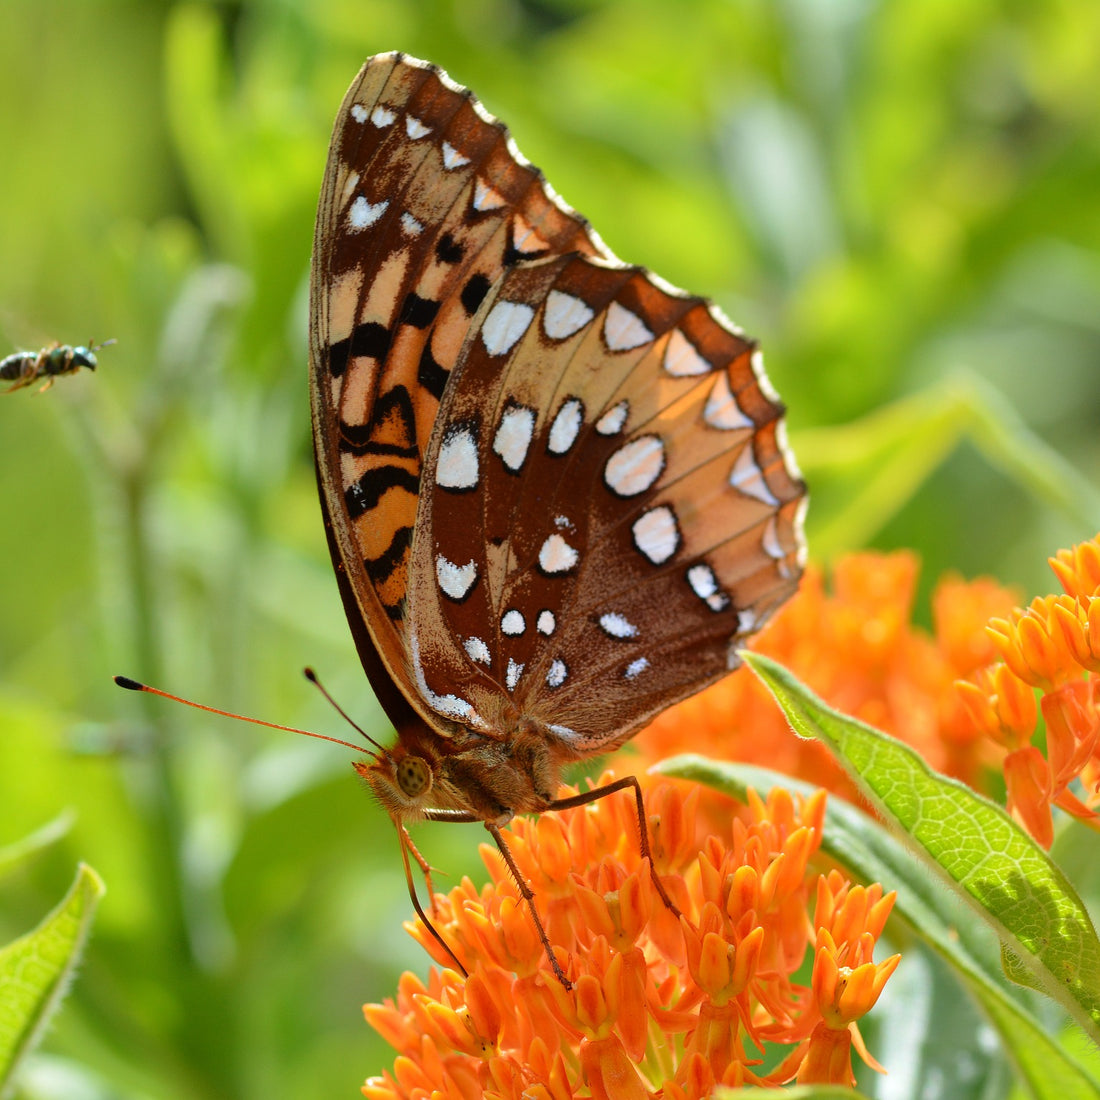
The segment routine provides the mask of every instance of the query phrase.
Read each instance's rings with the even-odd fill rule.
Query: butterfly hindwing
[[[719,677],[736,664],[734,650],[794,588],[801,567],[800,513],[804,492],[780,433],[781,407],[762,376],[753,343],[717,319],[704,301],[670,291],[641,269],[575,256],[514,268],[482,304],[440,409],[429,452],[409,580],[411,672],[422,696],[439,715],[489,733],[532,722],[584,754],[623,740],[655,713]]]

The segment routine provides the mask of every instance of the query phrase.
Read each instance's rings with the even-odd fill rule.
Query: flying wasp
[[[76,372],[81,366],[94,371],[97,366],[96,351],[115,343],[114,338],[99,344],[90,341],[89,346],[76,346],[62,345],[56,342],[38,351],[24,351],[11,354],[0,361],[0,381],[8,381],[12,383],[4,392],[10,392],[30,385],[39,379],[45,378],[45,382],[40,388],[40,393],[50,388],[57,377]]]

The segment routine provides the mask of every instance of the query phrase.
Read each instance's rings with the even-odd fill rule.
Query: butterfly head
[[[367,782],[375,796],[392,817],[401,821],[418,817],[436,801],[433,791],[440,769],[440,759],[421,738],[404,733],[393,747],[374,753],[371,761],[355,761],[354,768]]]

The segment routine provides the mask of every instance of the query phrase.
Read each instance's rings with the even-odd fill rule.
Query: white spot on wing
[[[713,370],[712,366],[683,335],[679,329],[672,329],[666,347],[663,363],[664,369],[673,376],[681,377],[705,374]]]
[[[575,566],[579,559],[579,552],[567,543],[560,534],[552,534],[544,542],[539,552],[539,565],[543,572],[551,575],[567,572]]]
[[[472,560],[466,564],[461,566],[448,560],[441,553],[436,556],[436,572],[439,585],[444,594],[453,600],[460,601],[468,596],[477,579],[478,572],[476,563]]]
[[[764,367],[762,352],[757,348],[752,352],[750,362],[758,385],[765,397],[774,402],[778,402],[780,398],[777,392],[772,385]]]
[[[492,446],[493,451],[499,456],[507,469],[514,473],[518,472],[523,466],[534,431],[535,421],[534,409],[520,405],[509,405],[504,410]]]
[[[692,566],[687,572],[687,578],[690,585],[695,594],[706,603],[711,610],[718,612],[725,610],[731,604],[728,596],[720,587],[716,576],[709,565],[703,563]]]
[[[374,204],[369,203],[365,197],[360,195],[354,201],[349,208],[347,216],[348,229],[352,232],[358,232],[376,223],[388,208],[389,200],[383,200]]]
[[[518,636],[523,634],[526,628],[526,623],[524,617],[521,612],[513,608],[505,612],[501,619],[501,629],[504,634],[513,637]]]
[[[750,442],[743,447],[729,474],[729,484],[742,493],[773,506],[779,503],[768,487],[756,462],[754,452]]]
[[[649,667],[649,662],[647,658],[643,657],[639,657],[629,664],[623,673],[624,678],[628,680],[632,680],[636,678]]]
[[[360,104],[354,104],[350,109],[350,113],[354,120],[361,123],[365,121],[367,117],[367,110]]]
[[[491,664],[491,654],[485,642],[480,637],[474,636],[470,636],[464,642],[464,648],[468,656],[473,660],[482,664],[487,665]]]
[[[441,144],[444,167],[448,170],[453,170],[464,166],[470,163],[470,158],[460,153],[449,142],[445,141]]]
[[[476,437],[471,427],[464,425],[451,425],[445,432],[437,460],[436,481],[440,487],[452,490],[467,490],[476,487],[479,477],[479,468]]]
[[[504,354],[511,350],[527,330],[534,315],[534,309],[525,303],[500,300],[495,303],[486,319],[482,328],[482,340],[490,355],[497,356]]]
[[[564,661],[556,659],[552,661],[546,677],[546,682],[549,687],[554,688],[560,687],[566,680],[568,673],[568,668]]]
[[[619,433],[625,425],[629,411],[629,403],[624,399],[608,410],[597,422],[595,426],[598,433],[605,436],[611,436]]]
[[[658,436],[644,435],[625,444],[612,454],[605,465],[604,478],[606,486],[620,496],[627,497],[642,493],[654,485],[663,471],[665,463],[665,454],[663,442]]]
[[[370,117],[373,124],[376,128],[382,129],[391,125],[394,121],[396,117],[395,113],[391,110],[381,105],[377,105],[373,110]]]
[[[346,202],[358,186],[361,177],[358,172],[352,171],[346,178],[342,192],[341,201]]]
[[[609,636],[619,639],[631,638],[637,636],[637,627],[618,612],[609,612],[600,616],[599,625]]]
[[[438,695],[427,684],[419,652],[419,640],[415,630],[410,632],[409,641],[415,683],[420,694],[433,710],[447,717],[452,718],[479,729],[486,729],[486,723],[468,701],[454,694]]]
[[[655,336],[638,316],[613,300],[608,307],[603,329],[604,338],[608,348],[613,351],[622,351],[637,347],[652,340]]]
[[[785,552],[779,540],[775,516],[772,516],[766,526],[762,541],[763,548],[768,555],[775,560],[780,561],[785,557]]]
[[[478,177],[475,182],[473,202],[473,208],[480,212],[487,212],[505,206],[505,201],[498,191]]]
[[[635,547],[652,563],[658,565],[665,563],[673,556],[679,547],[681,538],[674,511],[670,506],[661,505],[642,514],[634,523],[632,528]]]
[[[780,420],[776,427],[776,442],[782,454],[786,470],[794,480],[800,480],[802,476],[798,463],[789,443],[787,435],[786,424],[785,420]]]
[[[417,140],[425,136],[430,133],[430,128],[425,125],[418,119],[410,115],[406,117],[406,130],[408,137],[412,140]]]
[[[726,371],[721,371],[716,378],[710,392],[704,410],[704,419],[707,424],[722,430],[730,430],[755,427],[754,422],[740,408],[731,390]]]
[[[414,237],[419,236],[423,229],[423,225],[414,216],[407,212],[402,215],[401,224],[404,231],[409,235]]]
[[[514,691],[522,674],[524,668],[524,664],[518,663],[513,659],[509,657],[506,673],[506,686],[508,691]]]
[[[547,243],[525,219],[517,214],[513,216],[512,229],[512,246],[515,251],[524,254],[531,254],[541,252],[548,247]]]
[[[574,730],[566,726],[554,724],[549,724],[546,729],[560,739],[571,742],[575,742],[581,739],[581,736]]]
[[[539,612],[536,623],[537,630],[541,634],[548,636],[552,634],[556,627],[556,620],[554,615],[549,609],[544,609]]]
[[[583,422],[584,406],[580,400],[570,397],[563,402],[552,424],[547,445],[552,454],[564,454],[571,448],[577,437]]]
[[[804,524],[809,502],[808,496],[803,496],[797,504],[793,523],[793,532],[796,544],[796,560],[799,567],[804,567],[807,560],[807,549],[804,530]]]
[[[595,312],[581,299],[557,290],[551,290],[547,296],[543,320],[543,327],[547,336],[554,340],[563,340],[574,334],[590,322]]]

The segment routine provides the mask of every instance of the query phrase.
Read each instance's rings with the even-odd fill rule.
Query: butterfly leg
[[[649,839],[649,833],[641,788],[636,776],[630,775],[600,787],[566,798],[555,799],[549,804],[548,809],[555,810],[571,809],[591,802],[628,788],[632,788],[634,793],[639,831],[640,853],[648,863],[653,884],[667,909],[677,917],[682,915],[680,911],[666,891],[654,866]]]
[[[429,867],[415,847],[405,827],[399,824],[398,829],[402,856],[410,898],[417,915],[432,936],[450,957],[463,978],[468,978],[468,972],[453,951],[425,913],[418,898],[411,871],[409,852],[412,851],[426,878],[428,877]]]
[[[535,905],[535,894],[517,866],[498,826],[490,822],[484,822],[485,826],[494,840],[532,916],[541,942],[555,975],[567,991],[572,990],[573,986],[558,961]]]
[[[404,825],[399,826],[403,834],[402,843],[406,848],[421,870],[429,897],[429,908],[434,916],[436,913],[435,893],[432,879],[432,869],[429,863],[418,850]]]

